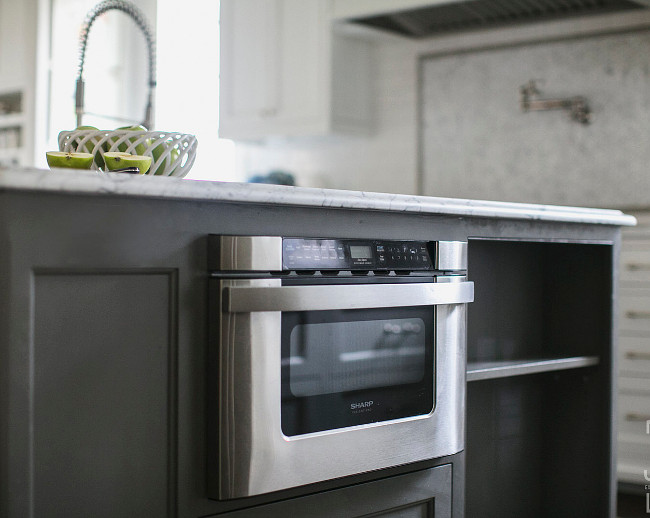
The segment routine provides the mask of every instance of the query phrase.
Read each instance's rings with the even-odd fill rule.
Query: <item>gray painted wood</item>
[[[271,504],[254,509],[224,514],[222,518],[284,518],[288,516],[318,518],[368,518],[372,517],[403,518],[452,518],[451,488],[452,480],[452,465],[445,465],[439,467],[356,486],[294,499],[287,502]]]
[[[165,428],[149,428],[150,442],[140,449],[138,439],[128,444],[132,458],[150,461],[166,471],[138,484],[117,483],[131,507],[152,501],[157,516],[195,518],[260,506],[374,480],[377,473],[235,502],[215,502],[205,498],[206,448],[205,424],[207,304],[206,260],[208,233],[440,240],[463,240],[469,237],[551,240],[604,240],[614,243],[614,256],[618,251],[619,229],[611,225],[509,220],[313,207],[281,207],[273,205],[108,196],[91,196],[44,193],[1,192],[0,197],[0,417],[0,517],[16,518],[49,516],[42,506],[60,493],[79,509],[93,505],[82,498],[74,503],[73,489],[63,493],[69,468],[62,464],[49,473],[39,473],[49,455],[76,467],[84,462],[80,457],[69,458],[55,446],[71,443],[64,426],[66,420],[49,406],[50,402],[70,413],[80,410],[61,394],[48,394],[44,388],[87,352],[99,363],[106,349],[68,349],[68,341],[82,347],[84,337],[71,327],[49,344],[41,338],[56,319],[71,319],[74,313],[94,314],[104,299],[111,310],[101,316],[93,336],[99,339],[103,329],[119,321],[125,304],[145,305],[144,312],[127,315],[148,336],[137,344],[141,332],[131,327],[122,331],[127,342],[114,344],[107,359],[108,374],[119,369],[121,360],[130,358],[122,396],[138,387],[135,377],[141,372],[147,381],[144,391],[119,406],[117,394],[96,393],[90,401],[109,405],[105,422],[133,417],[142,426],[159,423],[164,413]],[[90,493],[92,481],[106,483],[93,494],[103,496],[111,516],[134,516],[111,500],[110,480],[118,471],[119,454],[93,479],[83,481],[78,473],[71,477]],[[595,412],[599,433],[598,444],[605,445],[613,432],[605,402],[611,390],[611,376],[598,379],[599,392],[588,412]],[[95,428],[93,405],[77,417],[78,427],[71,430],[81,448],[94,449],[104,438],[102,427]],[[417,466],[424,469],[436,464],[453,462],[453,518],[463,518],[464,455]],[[607,450],[596,464],[603,477],[585,489],[585,497],[613,489],[613,463],[606,464]],[[94,364],[95,376],[78,380],[86,395],[102,385],[100,363]],[[607,374],[613,367],[613,359],[603,353],[598,368]],[[386,475],[405,474],[412,466],[386,471]],[[51,364],[57,368],[36,375],[36,370]],[[165,357],[169,360],[166,373],[157,368]],[[557,437],[573,433],[566,426]],[[166,494],[160,497],[164,483],[170,484]],[[63,301],[57,308],[48,297]],[[61,358],[45,357],[61,350]],[[53,490],[42,489],[44,480]],[[31,415],[37,427],[31,428]],[[55,442],[47,444],[49,434]]]
[[[175,468],[168,427],[170,391],[175,389],[169,367],[175,368],[176,347],[171,320],[175,313],[173,294],[174,272],[120,271],[95,272],[47,270],[34,272],[31,303],[33,307],[32,386],[32,416],[33,508],[34,516],[63,517],[95,517],[162,516],[166,514],[171,471]]]

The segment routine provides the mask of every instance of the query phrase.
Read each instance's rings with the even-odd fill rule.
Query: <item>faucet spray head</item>
[[[142,31],[147,42],[149,73],[148,83],[149,87],[147,99],[147,103],[143,125],[149,130],[153,129],[154,122],[153,105],[154,92],[156,84],[156,62],[155,39],[144,14],[131,2],[124,0],[104,0],[92,8],[87,15],[81,30],[80,39],[78,74],[76,85],[75,102],[75,109],[77,120],[77,126],[81,126],[84,109],[84,89],[83,72],[87,42],[90,28],[97,17],[110,10],[119,10],[128,15]]]

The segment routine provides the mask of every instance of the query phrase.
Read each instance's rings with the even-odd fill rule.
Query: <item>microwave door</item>
[[[209,481],[211,495],[221,499],[237,498],[270,492],[368,471],[457,453],[464,448],[465,348],[466,303],[473,301],[473,283],[460,276],[438,276],[435,282],[418,282],[399,284],[354,284],[282,286],[281,279],[214,279],[214,288],[220,299],[218,359],[218,395],[215,396],[218,432],[209,439],[215,442],[217,453],[212,456]],[[435,318],[430,341],[435,343],[435,410],[405,418],[291,436],[283,433],[281,419],[282,383],[282,316],[288,312],[371,311],[386,308],[402,309],[421,307]],[[383,338],[372,348],[366,347],[340,355],[329,361],[345,363],[342,369],[375,355],[376,359],[400,347]],[[417,329],[418,318],[410,314],[393,318],[382,317],[382,324]],[[408,360],[404,361],[401,376],[418,378],[418,365],[422,365],[417,339],[413,339],[414,371],[409,373]],[[354,403],[362,406],[371,404],[367,399]],[[302,387],[306,391],[319,392],[315,387]],[[384,315],[390,315],[392,311],[379,311]],[[395,381],[402,386],[405,379]]]

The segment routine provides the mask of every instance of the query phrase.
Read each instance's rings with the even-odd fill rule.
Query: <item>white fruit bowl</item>
[[[73,152],[77,151],[91,153],[96,156],[91,169],[104,171],[104,153],[121,151],[133,154],[151,156],[152,164],[146,175],[153,175],[183,177],[189,172],[195,160],[198,143],[197,139],[194,135],[163,131],[101,130],[92,130],[83,130],[63,131],[59,133],[58,140],[59,150]]]

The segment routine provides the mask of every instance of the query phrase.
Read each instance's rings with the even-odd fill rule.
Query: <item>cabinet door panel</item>
[[[25,15],[26,1],[17,2],[9,0],[0,0],[0,91],[6,88],[15,88],[23,83],[25,78],[25,52],[26,40],[24,32],[25,26]]]
[[[281,28],[280,63],[281,69],[276,72],[280,77],[281,85],[277,116],[288,124],[307,122],[320,116],[326,119],[327,113],[323,110],[327,92],[326,87],[330,64],[327,33],[329,26],[324,22],[325,12],[323,1],[283,0],[280,7],[280,24]]]
[[[278,109],[279,98],[280,22],[281,0],[238,0],[221,3],[221,9],[221,93],[220,106],[222,119],[254,119],[268,116]]]
[[[173,332],[174,302],[171,296],[174,282],[174,272],[143,272],[123,273],[118,270],[114,273],[54,272],[35,273],[33,284],[33,446],[34,516],[108,518],[142,516],[167,516],[169,489],[174,467],[168,421],[172,370],[175,353]]]
[[[444,465],[438,467],[336,490],[303,497],[250,509],[219,515],[222,518],[275,518],[298,517],[321,518],[368,518],[372,517],[393,518],[451,518],[452,465]]]
[[[429,501],[424,503],[419,503],[413,506],[406,508],[388,511],[384,513],[368,515],[366,517],[374,516],[372,517],[393,518],[429,518],[434,516],[433,511],[433,502]]]
[[[314,135],[325,133],[331,129],[331,120],[334,114],[330,106],[338,99],[332,99],[332,27],[330,21],[330,3],[324,0],[221,0],[221,44],[220,137],[239,139],[257,139],[276,136]],[[347,77],[342,77],[339,82],[351,82]],[[351,102],[356,107],[356,97]],[[363,99],[368,95],[365,89]]]

